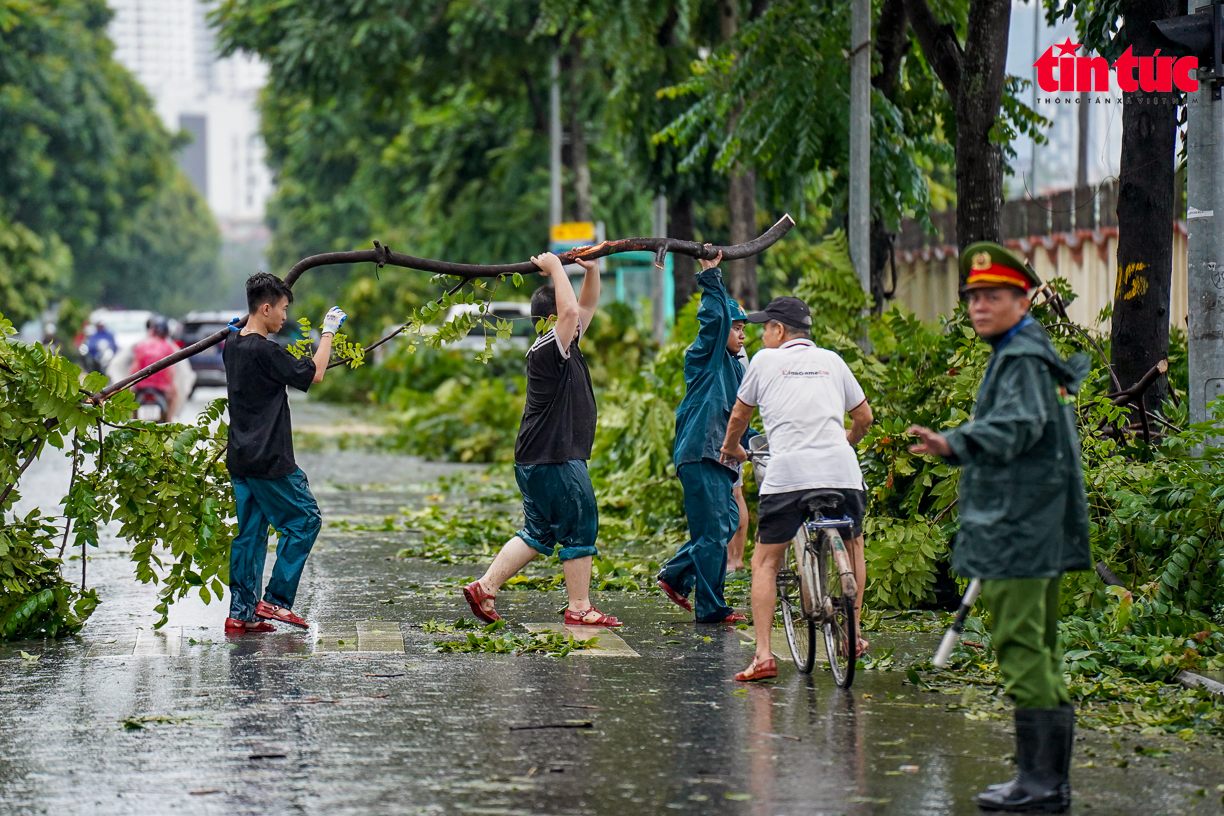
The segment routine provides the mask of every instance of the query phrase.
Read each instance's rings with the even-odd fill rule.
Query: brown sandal
[[[481,605],[484,600],[495,601],[495,595],[488,594],[483,588],[478,579],[462,589],[462,593],[469,604],[474,615],[488,624],[502,619],[495,610],[485,611]]]
[[[748,668],[744,671],[736,674],[733,679],[740,682],[750,682],[777,677],[777,664],[775,659],[771,658],[760,663],[754,657]]]

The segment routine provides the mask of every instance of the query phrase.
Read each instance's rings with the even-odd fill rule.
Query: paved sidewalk
[[[835,689],[826,671],[805,678],[784,665],[775,684],[745,687],[730,680],[751,654],[735,629],[691,624],[680,610],[653,595],[603,594],[598,605],[625,620],[623,655],[554,657],[437,654],[421,624],[469,615],[453,584],[479,570],[391,558],[413,534],[325,529],[308,564],[298,605],[313,628],[227,639],[222,628],[227,604],[182,601],[161,633],[151,632],[154,589],[134,583],[122,542],[109,538],[90,564],[89,575],[105,601],[78,640],[0,645],[0,814],[609,814],[975,814],[969,796],[983,785],[1009,777],[1010,737],[999,723],[973,722],[945,707],[949,699],[905,686],[903,672],[862,672],[850,695]],[[1075,779],[1078,814],[1219,814],[1224,768],[1220,757],[1186,752],[1177,739],[1091,737],[1077,745]],[[301,456],[329,521],[341,516],[378,518],[422,501],[428,482],[449,468],[402,457],[348,452],[329,457]],[[504,592],[498,608],[511,623],[558,628],[563,593]],[[1163,759],[1139,756],[1134,745],[1163,745],[1173,753]],[[561,725],[590,720],[592,727],[509,730],[515,726]],[[898,643],[898,653],[930,648],[928,640]],[[20,649],[40,656],[36,663],[21,659]]]

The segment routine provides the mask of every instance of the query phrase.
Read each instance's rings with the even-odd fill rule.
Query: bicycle
[[[846,690],[852,685],[857,661],[857,640],[855,632],[855,602],[857,587],[852,560],[838,529],[854,524],[842,509],[843,497],[838,491],[816,489],[801,498],[805,519],[788,548],[784,563],[777,577],[778,594],[787,641],[794,664],[800,672],[811,673],[815,662],[816,629],[821,627],[831,672],[838,686]],[[767,442],[750,445],[749,454],[759,481],[763,481],[768,455]],[[763,437],[753,437],[752,444]]]

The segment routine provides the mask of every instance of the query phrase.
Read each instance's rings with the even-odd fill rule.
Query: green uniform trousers
[[[1061,581],[1060,576],[1055,578],[1025,578],[982,581],[981,597],[992,618],[992,643],[1004,681],[1004,690],[1018,708],[1057,709],[1063,703],[1071,702],[1063,677],[1063,654],[1058,641],[1059,604]]]

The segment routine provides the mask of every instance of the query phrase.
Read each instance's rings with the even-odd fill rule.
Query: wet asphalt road
[[[605,593],[596,603],[627,622],[622,637],[641,657],[530,657],[436,654],[420,624],[468,614],[452,583],[480,569],[390,558],[413,537],[408,533],[341,532],[325,527],[307,567],[297,605],[313,629],[227,639],[222,629],[227,604],[186,600],[174,606],[167,632],[182,627],[178,655],[90,657],[138,640],[152,652],[167,650],[150,632],[155,589],[134,583],[122,542],[108,537],[89,563],[90,585],[100,587],[103,603],[79,639],[0,645],[0,814],[664,814],[972,814],[971,793],[1010,774],[1011,737],[999,722],[975,722],[945,708],[949,699],[905,685],[903,672],[862,672],[851,693],[841,692],[821,670],[806,678],[784,665],[775,684],[745,687],[730,680],[751,655],[734,630],[691,624],[681,611],[652,595]],[[1074,774],[1077,814],[1219,814],[1224,760],[1180,748],[1175,738],[1124,739],[1094,733],[1078,743]],[[455,468],[388,454],[301,454],[327,521],[376,519],[421,502],[432,479]],[[318,637],[368,619],[403,633],[404,653],[315,652]],[[563,593],[504,592],[498,609],[512,622],[557,622]],[[50,458],[32,467],[25,500],[50,507],[61,497],[68,475]],[[511,726],[553,724],[590,719],[592,729],[509,730]],[[1137,757],[1134,744],[1164,745],[1174,752],[1164,759]],[[294,405],[297,421],[330,416],[314,406]],[[930,648],[929,638],[895,643],[900,653]],[[19,649],[40,656],[36,663],[21,659]]]

